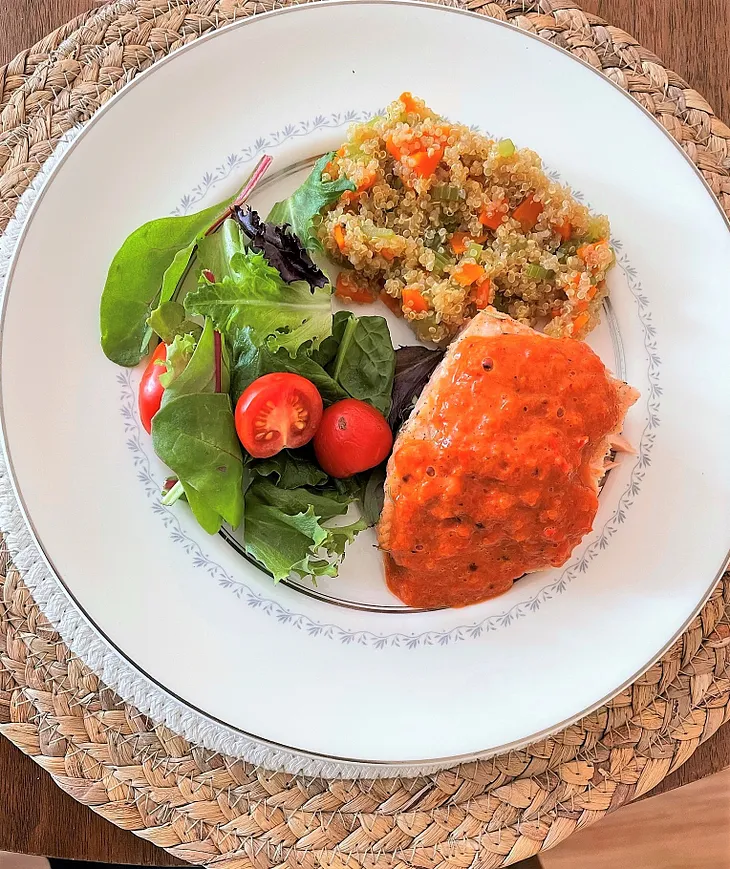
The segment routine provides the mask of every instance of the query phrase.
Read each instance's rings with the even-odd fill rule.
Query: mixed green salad
[[[160,497],[167,506],[184,500],[201,526],[210,534],[242,525],[245,551],[279,580],[290,576],[335,576],[346,545],[360,531],[377,523],[383,503],[384,464],[392,448],[393,434],[407,414],[442,354],[424,347],[394,349],[385,318],[332,310],[330,282],[310,256],[321,248],[313,230],[315,217],[355,185],[346,179],[322,181],[322,173],[332,154],[320,158],[306,181],[288,199],[276,204],[265,221],[244,204],[272,161],[265,156],[238,195],[195,214],[162,218],[142,225],[128,237],[112,261],[100,304],[101,345],[107,357],[118,365],[135,366],[151,355],[139,387],[139,414],[157,455],[171,471]]]

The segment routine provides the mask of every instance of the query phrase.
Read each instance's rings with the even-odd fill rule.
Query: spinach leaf
[[[242,483],[243,469],[241,450],[236,433],[229,395],[221,393],[194,392],[182,394],[166,402],[152,419],[152,440],[155,453],[176,475],[182,484],[191,507],[201,525],[210,533],[216,533],[224,520],[235,528],[242,522],[244,503]]]
[[[347,324],[354,316],[350,311],[338,311],[333,314],[331,335],[324,339],[321,343],[318,348],[310,352],[311,358],[324,368],[330,364],[335,358]]]
[[[240,329],[247,326],[251,329],[251,340],[260,345],[269,337],[268,346],[273,351],[284,347],[293,359],[302,344],[309,342],[315,347],[330,334],[332,321],[330,295],[326,289],[317,289],[312,292],[304,282],[286,284],[275,269],[268,265],[261,254],[247,252],[234,254],[230,263],[236,277],[225,276],[222,282],[211,282],[203,277],[196,292],[187,295],[184,302],[187,314],[198,314],[211,318],[218,329],[232,340]]]
[[[386,465],[382,464],[357,476],[361,487],[359,498],[361,511],[363,518],[369,527],[374,526],[379,520],[384,504],[384,488],[386,473]]]
[[[104,352],[111,361],[127,366],[135,366],[146,353],[152,333],[146,322],[158,304],[171,298],[187,267],[198,237],[233,198],[192,215],[163,218],[146,223],[134,231],[125,241],[112,260],[102,295],[100,306],[100,320],[101,342]]]
[[[288,450],[284,450],[274,456],[266,459],[255,460],[250,463],[251,470],[262,477],[272,477],[279,489],[294,489],[305,486],[320,486],[328,482],[328,475],[312,462]]]
[[[263,254],[269,264],[278,270],[283,280],[289,283],[299,280],[304,280],[312,287],[324,287],[328,282],[327,277],[314,263],[298,237],[292,233],[287,225],[278,226],[271,223],[262,222],[258,214],[249,207],[243,208],[236,206],[234,210],[234,217],[250,239],[252,249]]]
[[[335,357],[329,368],[334,379],[354,398],[367,401],[387,417],[391,404],[391,396],[395,366],[395,353],[385,318],[374,316],[347,319],[344,326],[344,332]]]
[[[388,420],[395,434],[408,417],[415,402],[420,395],[435,369],[443,357],[445,351],[438,349],[430,349],[424,346],[409,346],[400,348],[395,352],[396,363],[392,399],[392,405]]]
[[[180,396],[193,393],[211,393],[215,391],[215,344],[213,324],[207,319],[202,334],[186,366],[175,376],[166,378],[165,389],[162,399],[162,406]],[[222,342],[221,392],[228,393],[230,385],[229,362],[225,342]],[[175,371],[174,349],[172,345],[168,350],[168,376],[172,365],[172,371]]]
[[[313,219],[324,207],[333,203],[346,191],[355,191],[355,185],[345,177],[329,182],[322,181],[322,174],[326,166],[334,158],[334,151],[325,155],[318,160],[305,182],[287,199],[275,204],[267,218],[267,222],[279,225],[288,224],[308,251],[322,251],[322,245],[313,230]]]
[[[199,338],[202,331],[200,325],[186,318],[184,307],[177,302],[165,301],[153,311],[148,319],[149,326],[166,344],[170,344],[177,336],[191,334],[195,339]]]
[[[245,389],[256,379],[265,374],[280,372],[296,373],[311,381],[318,389],[325,403],[329,404],[346,397],[348,395],[330,375],[309,356],[306,349],[300,347],[294,359],[286,350],[271,351],[266,344],[257,345],[252,337],[250,328],[246,327],[238,333],[234,346],[234,360],[231,393],[235,403]]]

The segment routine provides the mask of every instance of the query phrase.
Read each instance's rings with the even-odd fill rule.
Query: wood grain
[[[101,819],[56,787],[46,773],[7,742],[0,738],[0,849],[78,859],[166,866],[179,864],[164,852]],[[730,32],[730,0],[583,0],[583,8],[604,18],[634,36],[705,96],[725,123],[730,123],[730,52],[726,49]],[[67,20],[101,4],[100,0],[0,0],[0,65],[9,61],[15,55]],[[651,793],[656,794],[693,782],[730,765],[730,725],[726,725],[707,743],[699,748],[689,761]],[[558,857],[561,849],[574,848],[572,861],[553,862],[553,856],[544,857],[546,866],[558,868],[579,865],[593,869],[586,856],[597,848],[611,849],[600,831],[610,827],[613,837],[624,815],[648,810],[666,813],[667,799],[682,813],[682,794],[676,794],[645,807],[628,807],[595,828],[597,839],[589,839],[594,829],[575,837],[552,853]],[[613,862],[599,865],[647,867],[675,865],[684,868],[701,864],[688,861],[662,864],[641,862],[626,852],[615,853]],[[728,836],[730,817],[727,826],[718,828],[720,837]],[[728,807],[727,793],[719,805]],[[716,860],[712,869],[726,868]],[[587,843],[580,852],[581,837]]]
[[[665,795],[624,807],[585,830],[577,832],[555,848],[540,855],[541,869],[730,869],[730,770],[721,773]]]

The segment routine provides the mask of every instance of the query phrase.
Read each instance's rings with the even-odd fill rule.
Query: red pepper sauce
[[[523,573],[562,564],[591,527],[598,507],[597,486],[590,465],[598,442],[619,425],[621,414],[618,393],[599,358],[583,343],[567,339],[547,339],[531,333],[465,338],[457,348],[448,375],[427,387],[432,390],[414,428],[398,439],[389,467],[389,496],[393,499],[385,558],[387,585],[404,603],[416,607],[459,607],[503,594]]]

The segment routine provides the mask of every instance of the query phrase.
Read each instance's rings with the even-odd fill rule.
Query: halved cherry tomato
[[[280,372],[260,376],[244,390],[237,403],[235,413],[235,424],[239,439],[249,454],[256,458],[266,458],[274,455],[285,448],[298,448],[309,442],[314,435],[322,419],[323,407],[321,396],[313,383],[297,374]]]
[[[390,454],[393,442],[392,432],[384,416],[377,410],[365,402],[350,398],[335,403],[325,410],[320,425],[314,438],[314,449],[318,462],[324,471],[335,478],[345,478],[377,466]]]
[[[139,387],[138,402],[140,418],[143,426],[147,433],[151,432],[152,419],[160,407],[164,388],[159,381],[159,377],[167,370],[165,364],[157,364],[165,361],[167,346],[163,343],[159,343],[154,352],[142,376]]]

